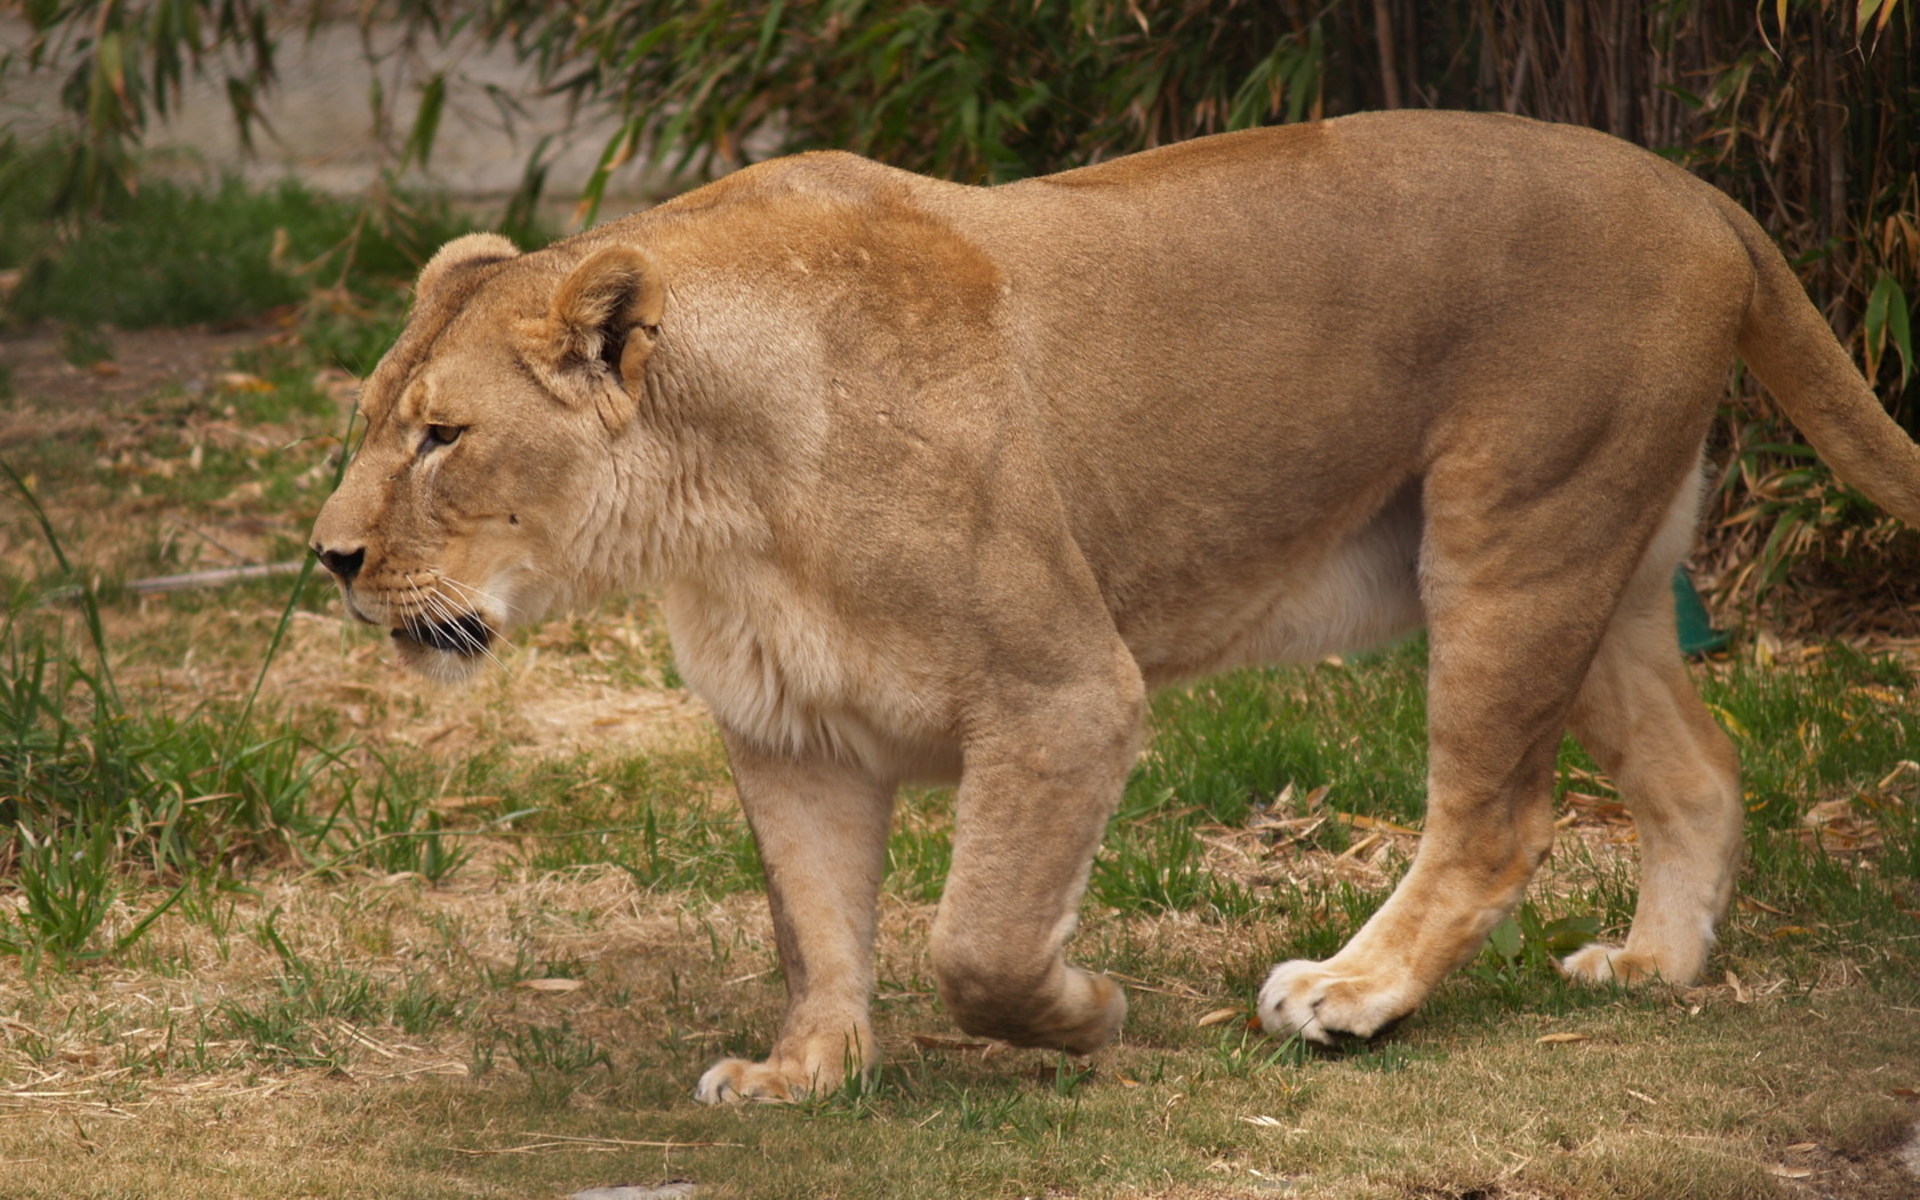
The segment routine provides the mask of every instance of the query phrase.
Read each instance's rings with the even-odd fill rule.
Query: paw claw
[[[1350,1039],[1367,1039],[1381,1033],[1414,1007],[1403,995],[1404,988],[1370,982],[1366,978],[1331,969],[1326,964],[1307,960],[1295,960],[1275,966],[1259,993],[1257,1008],[1264,1029],[1277,1036],[1294,1036],[1329,1047]]]
[[[806,1098],[811,1089],[806,1084],[792,1079],[772,1063],[758,1063],[743,1059],[729,1058],[716,1063],[703,1074],[696,1087],[694,1097],[698,1103],[710,1105],[736,1104],[746,1102],[775,1103],[792,1102]]]
[[[1664,976],[1658,964],[1650,955],[1595,941],[1561,959],[1556,964],[1561,973],[1572,980],[1594,984],[1617,983],[1627,985],[1646,984]]]

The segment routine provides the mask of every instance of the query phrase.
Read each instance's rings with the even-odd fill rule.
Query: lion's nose
[[[365,556],[364,547],[351,550],[328,549],[316,543],[311,548],[323,566],[344,583],[350,583],[363,566]]]

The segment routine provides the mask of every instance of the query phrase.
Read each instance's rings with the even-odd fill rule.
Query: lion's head
[[[502,633],[604,585],[579,577],[583,566],[605,556],[580,553],[603,535],[611,521],[624,431],[634,416],[663,306],[664,289],[644,250],[616,245],[578,256],[523,255],[497,235],[477,234],[449,243],[422,270],[408,327],[365,382],[359,402],[366,429],[338,490],[324,506],[313,531],[312,550],[336,578],[350,614],[388,629],[408,665],[440,679],[462,679],[480,665]]]

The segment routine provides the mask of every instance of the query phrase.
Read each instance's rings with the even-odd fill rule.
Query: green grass
[[[207,190],[156,179],[112,198],[103,211],[83,219],[49,220],[62,148],[52,144],[26,146],[0,140],[0,266],[23,271],[7,309],[15,320],[67,322],[77,339],[96,339],[101,324],[124,328],[169,327],[253,319],[269,309],[304,301],[316,288],[346,282],[361,287],[405,280],[440,243],[477,226],[441,203],[401,199],[379,208],[329,198],[291,182],[266,190],[249,189],[233,178]],[[108,355],[95,348],[79,352],[89,362]]]
[[[463,1038],[474,1085],[421,1084],[367,1094],[358,1108],[305,1107],[298,1139],[363,1138],[388,1195],[460,1195],[692,1175],[721,1195],[1266,1194],[1288,1181],[1306,1194],[1399,1197],[1517,1188],[1520,1195],[1786,1197],[1767,1167],[1804,1141],[1856,1155],[1883,1153],[1903,1111],[1897,1098],[1858,1088],[1882,1064],[1909,1081],[1920,1064],[1890,1042],[1887,1004],[1913,1005],[1914,785],[1875,793],[1889,758],[1920,743],[1909,678],[1891,662],[1834,651],[1800,671],[1722,665],[1705,684],[1711,702],[1738,716],[1750,770],[1755,848],[1741,891],[1781,911],[1734,919],[1724,961],[1751,982],[1780,975],[1790,987],[1762,1006],[1676,1004],[1671,993],[1573,987],[1551,969],[1565,939],[1621,919],[1618,900],[1596,891],[1536,900],[1391,1040],[1335,1056],[1193,1018],[1210,1003],[1244,1004],[1276,958],[1330,953],[1384,895],[1384,888],[1245,883],[1209,871],[1199,836],[1242,822],[1285,789],[1416,821],[1417,800],[1381,783],[1419,773],[1396,756],[1417,736],[1419,658],[1411,647],[1364,666],[1245,673],[1158,701],[1155,742],[1097,868],[1079,959],[1213,1000],[1189,1002],[1139,990],[1127,1036],[1091,1066],[1034,1053],[988,1059],[911,1045],[905,1033],[944,1028],[923,975],[885,969],[878,1015],[891,1057],[877,1078],[786,1110],[702,1111],[684,1093],[715,1055],[763,1052],[777,1022],[781,989],[767,947],[727,918],[693,914],[758,884],[743,824],[708,798],[725,787],[724,763],[711,744],[621,758],[478,755],[456,766],[442,786],[502,797],[465,818],[512,833],[514,878],[616,867],[645,895],[688,912],[664,964],[568,958],[541,934],[493,966],[441,949],[398,975],[293,946],[269,919],[231,935],[273,949],[266,986],[177,1018],[164,1046],[124,1051],[123,1100],[196,1072],[361,1073],[379,1064],[362,1039]],[[459,832],[437,828],[415,800],[428,786],[391,767],[393,796],[338,815],[344,860],[450,880],[470,877]],[[899,903],[925,905],[937,896],[951,795],[938,790],[904,796],[887,887]],[[1793,832],[1811,803],[1862,796],[1888,847],[1872,857],[1833,854]],[[518,982],[577,978],[586,1006],[527,1007]],[[151,1154],[90,1130],[103,1143],[101,1169],[135,1187]],[[208,926],[221,916],[207,873],[169,919]],[[1255,735],[1283,718],[1297,725],[1284,744],[1334,743],[1346,752],[1272,753]],[[1815,990],[1816,976],[1842,958],[1869,978],[1868,990]],[[591,937],[601,915],[536,910],[521,919]],[[81,937],[66,955],[138,959],[143,946]],[[1175,771],[1216,782],[1213,804],[1195,803],[1163,782]],[[1151,932],[1184,913],[1212,938],[1196,948]],[[102,889],[156,903],[117,861]],[[594,1144],[623,1157],[567,1159],[563,1148]],[[553,1157],[492,1152],[538,1142],[559,1146]],[[302,1154],[301,1177],[325,1180],[325,1158]],[[1803,1045],[1806,1024],[1828,1030],[1818,1054]],[[668,1159],[622,1142],[678,1144]],[[52,1194],[30,1170],[19,1194]],[[1580,1037],[1570,1045],[1535,1044],[1545,1032]],[[1807,1096],[1781,1112],[1773,1093]]]
[[[1154,737],[1145,762],[1129,781],[1116,819],[1123,822],[1163,811],[1171,803],[1197,810],[1215,822],[1241,823],[1254,804],[1270,802],[1290,781],[1304,788],[1326,784],[1334,788],[1330,802],[1347,811],[1402,820],[1417,818],[1425,787],[1425,693],[1413,684],[1424,669],[1425,642],[1419,639],[1356,659],[1352,665],[1326,665],[1305,670],[1247,670],[1157,696],[1153,704]]]
[[[1324,787],[1324,807],[1419,826],[1424,798],[1424,648],[1417,642],[1351,665],[1242,672],[1156,698],[1154,742],[1130,782],[1095,869],[1091,891],[1099,904],[1129,912],[1186,911],[1237,920],[1264,907],[1314,914],[1317,925],[1349,929],[1386,895],[1384,891],[1329,898],[1290,895],[1285,886],[1251,892],[1206,870],[1195,835],[1209,826],[1238,826],[1290,786],[1297,797]],[[1702,696],[1728,727],[1741,752],[1748,801],[1750,858],[1742,893],[1818,925],[1812,943],[1830,950],[1866,948],[1875,931],[1909,930],[1920,880],[1920,777],[1902,776],[1886,794],[1877,785],[1900,762],[1920,754],[1920,714],[1913,677],[1898,661],[1834,646],[1803,670],[1728,662],[1702,674]],[[1809,838],[1802,821],[1815,804],[1835,799],[1879,826],[1883,850],[1865,857],[1826,852]],[[1533,917],[1536,937],[1565,952],[1568,934],[1621,926],[1630,914],[1629,886],[1598,887],[1573,911]],[[1909,965],[1920,970],[1920,939],[1909,938],[1868,954],[1892,976]],[[1562,783],[1582,785],[1591,762],[1570,740],[1561,757]],[[1346,836],[1332,823],[1318,834],[1323,849],[1343,850]],[[1338,939],[1317,934],[1308,956],[1320,957]]]
[[[489,1073],[480,1085],[417,1084],[376,1105],[343,1089],[303,1105],[302,1152],[276,1167],[243,1149],[275,1126],[262,1111],[242,1108],[186,1138],[176,1163],[212,1196],[246,1195],[276,1168],[295,1189],[347,1196],[563,1195],[589,1186],[692,1177],[711,1195],[756,1197],[1045,1195],[1238,1197],[1291,1194],[1346,1197],[1523,1196],[1768,1200],[1802,1194],[1767,1170],[1804,1137],[1830,1154],[1879,1152],[1903,1134],[1897,1100],[1848,1102],[1842,1070],[1893,1048],[1855,1009],[1827,1012],[1826,1039],[1814,1045],[1803,1009],[1760,1017],[1781,1058],[1758,1069],[1723,1054],[1725,1039],[1749,1036],[1756,1017],[1745,1011],[1598,1014],[1584,1025],[1590,1042],[1552,1048],[1490,1033],[1456,1040],[1444,1050],[1418,1044],[1344,1059],[1274,1055],[1208,1040],[1173,1051],[1119,1053],[1091,1075],[1039,1055],[1020,1059],[1021,1071],[942,1055],[887,1067],[877,1083],[788,1109],[703,1110],[660,1093],[644,1070],[597,1062],[516,1086]],[[98,1187],[140,1189],[151,1161],[140,1129],[110,1123],[90,1132],[100,1145],[89,1161]],[[516,1048],[539,1074],[594,1052],[576,1033],[526,1039]],[[21,1196],[57,1195],[45,1162],[30,1161],[14,1176]],[[1769,1090],[1804,1099],[1827,1117],[1805,1124],[1768,1100]],[[0,1145],[27,1149],[23,1131],[0,1134]],[[190,1127],[159,1113],[162,1127]]]
[[[510,817],[526,848],[519,860],[534,870],[552,871],[606,863],[626,872],[640,888],[720,896],[760,886],[762,878],[751,836],[729,793],[723,805],[708,804],[707,795],[730,787],[724,757],[716,740],[689,747],[610,761],[580,755],[521,764],[500,756],[483,755],[467,762],[461,785],[464,791],[510,797],[476,814],[496,821]]]
[[[183,716],[128,704],[114,673],[115,658],[94,587],[70,562],[51,521],[25,481],[8,470],[14,500],[34,517],[63,571],[40,596],[19,591],[0,622],[0,862],[10,863],[25,903],[14,915],[0,914],[0,951],[56,965],[123,952],[194,883],[263,864],[370,857],[391,867],[398,852],[409,868],[436,879],[458,866],[459,853],[440,845],[430,820],[422,838],[394,839],[421,824],[422,794],[392,771],[374,774],[369,805],[358,802],[363,780],[340,749],[279,723],[256,706],[257,690],[283,635],[302,584],[296,584],[265,647],[254,690],[238,700],[207,700]],[[171,895],[106,945],[98,937],[128,873],[137,869],[178,884]],[[45,596],[77,604],[84,641],[77,646],[63,636],[70,627],[34,611]]]

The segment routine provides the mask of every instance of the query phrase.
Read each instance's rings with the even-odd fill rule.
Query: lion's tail
[[[1730,224],[1745,245],[1755,271],[1755,289],[1739,333],[1738,348],[1743,358],[1825,462],[1883,509],[1911,525],[1920,526],[1920,449],[1891,418],[1812,302],[1772,240],[1742,208],[1722,196]]]

